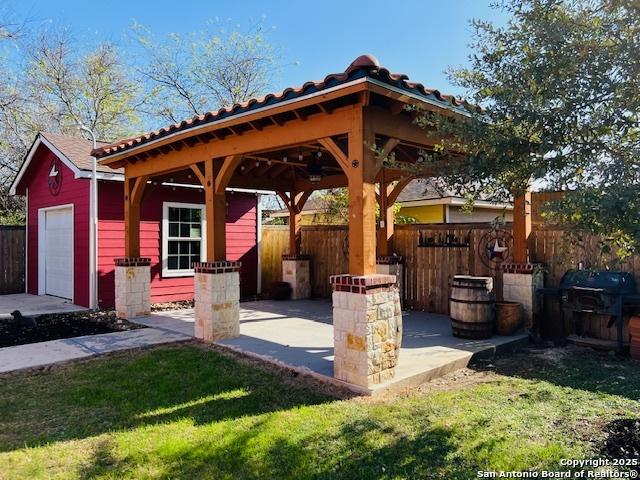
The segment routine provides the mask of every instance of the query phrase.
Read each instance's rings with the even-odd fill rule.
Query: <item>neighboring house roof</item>
[[[466,200],[449,191],[440,193],[431,185],[429,179],[416,179],[407,184],[396,200],[404,206],[416,206],[440,204],[445,205],[461,205],[465,204]],[[302,214],[312,214],[321,213],[324,209],[321,198],[311,196],[305,204],[302,210]],[[476,200],[475,206],[480,207],[500,209],[504,208],[509,209],[513,208],[511,204],[498,203],[485,200]],[[288,209],[282,209],[271,212],[268,216],[275,217],[284,217],[289,215]]]
[[[91,140],[59,134],[40,132],[36,137],[27,154],[24,159],[20,168],[10,187],[10,194],[15,195],[18,186],[29,166],[31,161],[39,147],[43,145],[57,156],[68,168],[72,170],[76,178],[90,178],[92,170],[92,160],[91,153],[93,145]],[[96,169],[98,173],[98,178],[109,180],[119,180],[124,178],[124,173],[122,169],[114,169],[101,165],[98,163]],[[106,142],[96,142],[100,145],[106,145]]]
[[[105,157],[149,143],[180,132],[249,112],[295,100],[321,92],[342,87],[351,82],[358,81],[367,81],[384,86],[391,89],[398,89],[416,97],[425,102],[433,104],[462,113],[467,113],[467,104],[450,95],[445,95],[436,89],[428,88],[419,83],[409,81],[408,75],[393,73],[381,66],[376,58],[370,55],[362,55],[352,62],[344,72],[330,74],[322,80],[316,81],[309,81],[298,87],[289,87],[278,93],[272,93],[260,98],[253,98],[245,102],[205,113],[146,134],[123,140],[99,148],[93,153],[99,158]]]

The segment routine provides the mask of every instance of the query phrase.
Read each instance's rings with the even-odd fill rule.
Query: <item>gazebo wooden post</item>
[[[225,189],[218,190],[216,187],[216,176],[214,159],[210,159],[205,162],[205,182],[204,186],[205,196],[206,240],[206,256],[207,262],[217,262],[226,260],[226,200]]]
[[[375,169],[376,163],[375,155],[371,148],[375,143],[374,133],[363,116],[356,116],[353,122],[348,141],[348,164],[352,167],[348,170],[349,210],[348,234],[349,238],[349,274],[354,275],[370,275],[376,273],[376,203],[375,178],[377,173]]]
[[[122,318],[131,318],[148,315],[150,311],[150,258],[140,258],[140,228],[141,204],[147,181],[149,177],[145,175],[138,177],[130,177],[125,167],[124,198],[125,228],[125,257],[115,259],[115,299],[117,315]]]
[[[194,263],[195,281],[195,306],[194,310],[195,322],[195,337],[208,342],[239,336],[239,302],[240,296],[239,281],[240,261],[226,261],[226,205],[225,190],[232,175],[243,158],[238,155],[231,155],[221,159],[209,159],[204,162],[204,175],[197,165],[191,166],[200,180],[204,180],[206,221],[206,254],[207,262]]]
[[[393,209],[394,202],[390,202],[390,195],[393,190],[393,184],[380,182],[379,194],[380,224],[378,232],[378,238],[377,253],[378,257],[386,257],[391,255],[393,251],[393,242],[395,217]]]
[[[309,298],[311,294],[310,269],[310,257],[301,253],[301,212],[312,191],[292,192],[286,193],[279,190],[278,194],[285,204],[289,212],[289,252],[282,255],[282,281],[290,284],[292,289],[292,299],[300,299]]]
[[[375,144],[375,135],[366,115],[367,110],[365,106],[354,117],[349,135],[347,162],[339,161],[348,177],[349,199],[348,235],[349,239],[349,274],[332,276],[330,280],[333,287],[334,375],[337,379],[366,387],[386,381],[394,376],[402,337],[400,302],[395,275],[376,274],[376,194],[375,190],[376,176],[379,170],[372,148]]]
[[[532,194],[528,188],[524,193],[514,195],[513,226],[513,263],[504,265],[503,280],[503,300],[522,303],[525,322],[525,330],[533,330],[534,316],[538,309],[536,290],[543,286],[543,277],[540,271],[533,266],[530,262],[528,243],[532,230],[531,206]]]
[[[532,229],[531,206],[531,190],[526,190],[523,195],[514,196],[513,225],[513,259],[515,263],[524,264],[529,261],[528,254],[528,242]]]

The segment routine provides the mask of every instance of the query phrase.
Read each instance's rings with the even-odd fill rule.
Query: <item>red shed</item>
[[[25,195],[27,208],[26,293],[63,297],[81,306],[90,306],[91,263],[90,252],[91,141],[49,133],[39,133],[31,147],[11,187],[11,194]],[[204,194],[201,188],[166,182],[156,186],[144,200],[141,216],[141,256],[151,257],[151,303],[193,299],[194,292],[192,262],[203,260],[206,250],[204,203]],[[124,257],[124,193],[122,173],[98,164],[97,295],[100,307],[114,307],[114,258]],[[259,196],[265,192],[231,189],[227,198],[227,259],[241,261],[241,296],[249,299],[259,292],[258,240],[260,232]]]

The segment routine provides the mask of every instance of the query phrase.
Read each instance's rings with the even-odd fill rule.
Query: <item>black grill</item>
[[[637,311],[640,307],[640,297],[637,293],[636,281],[633,275],[627,272],[612,271],[568,270],[562,277],[559,288],[542,288],[537,291],[541,295],[555,297],[559,299],[563,315],[583,312],[610,316],[611,318],[607,326],[612,327],[615,323],[617,330],[617,347],[620,353],[623,349],[623,315],[625,311]]]

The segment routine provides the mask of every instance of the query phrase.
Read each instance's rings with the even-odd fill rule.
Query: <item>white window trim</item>
[[[194,269],[172,270],[168,269],[168,243],[169,239],[168,230],[169,226],[168,211],[170,207],[200,209],[202,222],[201,243],[201,261],[206,261],[206,228],[205,205],[201,204],[174,202],[163,202],[163,210],[161,230],[162,242],[162,249],[161,253],[162,263],[162,278],[183,277],[194,276]]]

